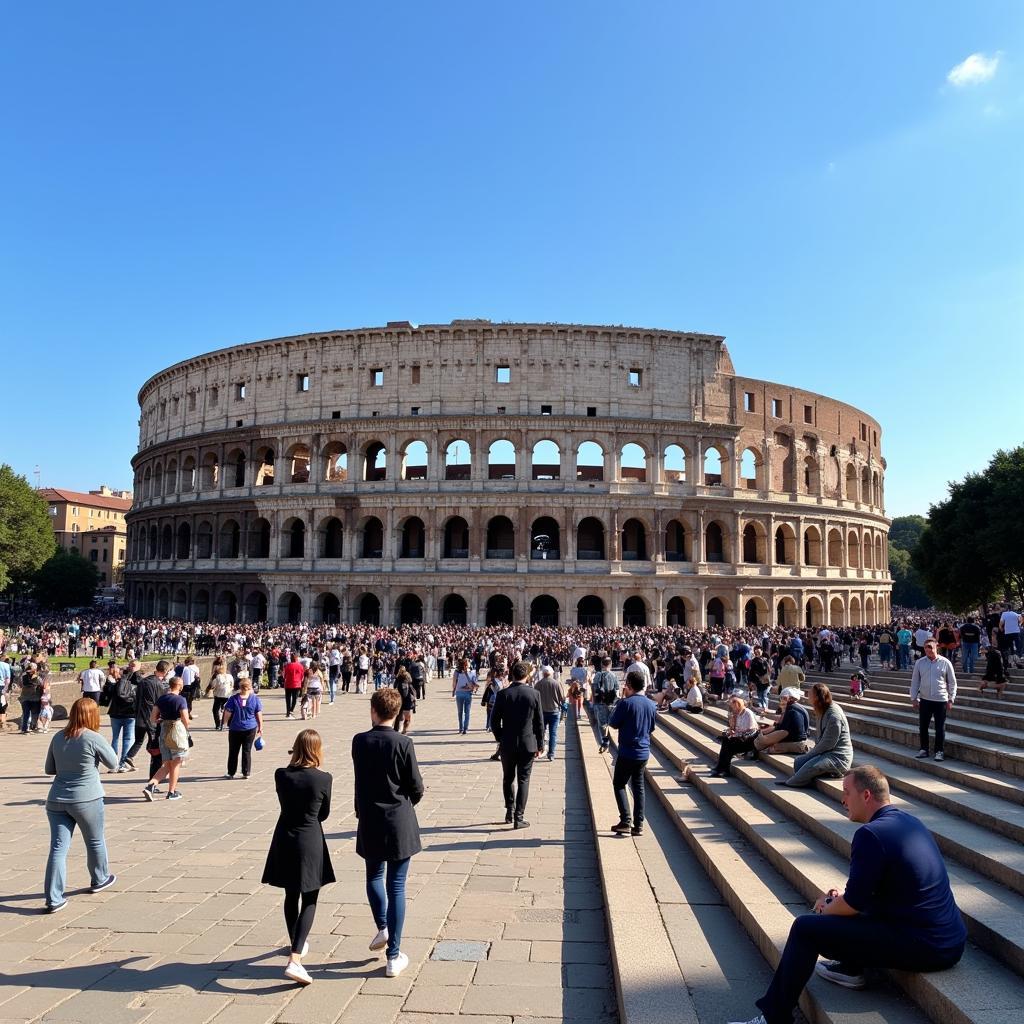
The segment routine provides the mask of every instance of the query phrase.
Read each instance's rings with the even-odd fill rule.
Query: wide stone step
[[[951,856],[956,856],[960,863],[948,865],[951,883],[973,941],[1017,971],[1024,972],[1024,898],[986,871],[994,865],[993,858],[980,854],[973,864],[961,859],[967,852],[962,838],[967,831],[978,832],[974,827],[962,822],[949,822],[949,816],[914,801],[897,798],[895,802],[920,818],[933,832],[940,847]],[[847,819],[835,795],[836,780],[817,780],[816,788],[801,790],[775,787],[774,781],[782,776],[769,769],[780,768],[791,774],[792,767],[780,756],[771,764],[733,760],[732,775],[773,807],[777,818],[780,813],[829,846],[841,856],[848,858],[852,836],[857,826]],[[679,723],[670,735],[657,738],[661,744],[678,743],[690,751],[710,760],[717,757],[718,745],[704,732],[688,721]],[[987,847],[1017,846],[1000,836],[990,835],[979,840]],[[704,779],[710,783],[729,780]]]
[[[947,723],[955,721],[961,727],[977,727],[980,731],[1001,730],[1018,734],[1024,747],[1024,714],[1015,714],[1007,708],[989,710],[976,708],[963,704],[958,696],[953,709],[948,714]],[[918,714],[913,708],[909,695],[878,692],[872,688],[859,700],[854,700],[845,687],[833,692],[834,699],[843,705],[861,709],[910,716],[915,722]]]

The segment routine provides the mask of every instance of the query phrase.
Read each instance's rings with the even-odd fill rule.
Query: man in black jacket
[[[157,747],[157,731],[151,720],[152,712],[160,696],[167,692],[168,681],[167,677],[172,667],[169,661],[161,660],[155,666],[154,674],[145,678],[141,677],[141,664],[137,661],[130,662],[125,671],[136,684],[136,716],[135,739],[124,761],[129,770],[135,770],[134,758],[144,743],[148,749]],[[151,756],[148,778],[152,779],[163,761],[158,753]]]
[[[529,822],[523,820],[529,792],[529,781],[534,761],[544,749],[544,728],[540,695],[524,681],[531,675],[531,667],[523,662],[516,662],[511,668],[511,684],[496,695],[491,721],[492,731],[499,745],[503,774],[503,791],[506,810],[505,823],[513,823],[516,829],[528,827]]]

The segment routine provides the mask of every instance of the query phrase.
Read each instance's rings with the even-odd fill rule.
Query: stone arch
[[[423,602],[419,595],[412,593],[405,593],[399,597],[395,605],[398,625],[413,625],[423,623]]]
[[[514,624],[514,606],[512,601],[507,595],[497,594],[488,598],[485,607],[485,625],[489,627]]]
[[[246,476],[247,462],[245,453],[241,448],[235,447],[225,457],[225,486],[229,488],[243,488],[246,484]]]
[[[761,595],[756,595],[747,599],[744,605],[743,616],[743,623],[745,627],[767,626],[769,622],[769,609],[767,601]]]
[[[248,557],[255,558],[270,558],[271,544],[271,527],[269,521],[262,517],[258,517],[250,523],[248,534]]]
[[[466,625],[468,621],[468,608],[465,598],[459,594],[449,594],[444,598],[441,608],[441,624]]]
[[[187,592],[184,586],[178,586],[173,590],[171,600],[171,618],[182,620],[187,617]]]
[[[232,624],[238,622],[238,597],[235,591],[229,588],[223,588],[218,591],[215,606],[215,620],[223,624]]]
[[[621,560],[638,561],[649,560],[646,526],[640,518],[631,517],[623,524],[621,532]]]
[[[874,568],[874,553],[871,533],[865,529],[862,539],[862,558],[863,568],[869,570]]]
[[[857,531],[851,529],[848,533],[848,557],[847,555],[848,566],[852,568],[860,568],[860,539]]]
[[[647,482],[647,467],[648,453],[643,446],[635,442],[626,442],[620,450],[620,467],[619,476],[621,481]]]
[[[531,480],[560,480],[560,472],[561,452],[557,443],[550,439],[541,439],[534,444],[531,454]]]
[[[860,596],[855,594],[850,596],[849,609],[849,620],[848,625],[856,627],[864,624],[862,616],[861,603]]]
[[[814,495],[819,493],[821,485],[820,467],[818,461],[815,456],[808,454],[803,458],[802,477],[802,483],[803,493],[809,495]]]
[[[648,620],[648,610],[646,601],[642,596],[634,595],[625,599],[622,608],[622,621],[624,626],[635,626],[646,627]]]
[[[538,518],[532,523],[530,533],[530,558],[536,560],[556,560],[561,559],[560,535],[560,528],[558,523],[553,517],[543,516]]]
[[[317,530],[319,537],[319,556],[326,559],[338,559],[344,557],[344,530],[342,521],[337,517],[331,516],[319,523]]]
[[[578,626],[590,627],[603,626],[605,622],[605,602],[597,595],[588,595],[577,601],[577,622]]]
[[[362,458],[363,467],[362,477],[364,481],[371,482],[387,480],[387,448],[379,441],[374,440],[367,443],[364,448]]]
[[[205,622],[210,620],[210,594],[208,589],[204,588],[199,588],[193,592],[191,606],[191,620],[197,622]]]
[[[399,546],[398,557],[405,559],[422,559],[425,554],[425,530],[423,520],[416,516],[408,516],[399,525]]]
[[[208,520],[202,520],[197,524],[196,533],[196,559],[208,559],[212,557],[213,553],[213,528],[212,523]]]
[[[305,557],[305,537],[306,529],[304,521],[296,516],[286,519],[282,527],[281,542],[281,558],[301,559]]]
[[[860,480],[861,484],[860,499],[863,504],[871,504],[871,497],[870,478],[869,471],[867,466],[862,466]]]
[[[875,555],[875,570],[884,571],[887,567],[884,556],[886,551],[881,534],[876,534],[874,539]]]
[[[328,592],[318,593],[314,601],[314,617],[316,622],[327,624],[336,624],[341,622],[341,610],[340,601],[336,594]]]
[[[706,610],[707,624],[708,628],[719,628],[726,625],[726,620],[727,610],[725,602],[721,597],[716,596],[709,599],[706,606]]]
[[[468,558],[470,553],[470,533],[467,521],[462,516],[451,516],[444,522],[443,533],[443,543],[441,557],[445,559],[460,558]]]
[[[844,605],[842,598],[838,596],[833,596],[830,601],[829,606],[829,625],[834,626],[846,626]]]
[[[678,517],[669,520],[666,525],[664,543],[665,561],[685,562],[690,560],[688,538],[685,524]]]
[[[266,622],[268,617],[268,597],[265,591],[261,589],[250,589],[243,603],[243,620],[247,623],[257,623]]]
[[[781,565],[794,565],[796,561],[796,535],[792,526],[787,523],[777,525],[775,533],[775,563]]]
[[[716,443],[710,443],[704,448],[702,481],[705,486],[718,486],[727,484],[728,451],[723,446]]]
[[[606,558],[605,535],[604,523],[596,516],[587,516],[581,520],[577,528],[577,535],[576,558],[580,560],[602,560]]]
[[[308,483],[310,479],[310,469],[311,455],[309,446],[301,441],[290,446],[285,453],[285,459],[287,467],[287,482],[294,484]]]
[[[808,628],[816,628],[824,625],[824,607],[821,598],[816,595],[811,595],[806,599],[805,608],[805,626]]]
[[[827,562],[830,567],[843,567],[843,557],[842,538],[839,529],[835,528],[831,528],[828,532],[827,541]]]
[[[741,454],[740,467],[741,486],[747,489],[764,489],[764,462],[761,453],[752,447],[746,447]]]
[[[295,624],[302,621],[302,601],[299,595],[292,591],[286,591],[279,597],[277,610],[278,622],[282,623]]]
[[[207,452],[203,457],[202,461],[201,482],[201,488],[206,491],[218,489],[220,478],[220,465],[216,452]]]
[[[586,440],[579,444],[576,451],[576,481],[600,482],[604,480],[605,451],[600,444],[591,440]]]
[[[218,554],[220,558],[227,558],[231,559],[238,558],[240,554],[240,543],[241,535],[239,523],[235,519],[230,518],[223,521],[220,528],[218,543]]]
[[[153,496],[153,473],[151,465],[147,465],[143,470],[142,475],[142,497],[149,498]]]
[[[190,524],[186,521],[182,521],[178,526],[176,536],[176,550],[175,557],[180,560],[188,559],[191,554],[191,529]]]
[[[814,525],[809,525],[804,529],[803,544],[804,564],[810,566],[820,566],[822,562],[822,544],[821,533],[818,527]]]
[[[872,474],[872,478],[871,482],[872,486],[872,503],[876,506],[881,506],[880,478],[878,472],[874,471]]]
[[[517,453],[514,443],[507,439],[497,439],[490,444],[488,451],[488,480],[513,480],[516,476],[516,467]]]
[[[796,627],[797,611],[797,607],[795,599],[789,596],[784,596],[777,601],[776,612],[776,621],[779,626],[791,628]]]
[[[275,453],[272,447],[264,445],[257,448],[253,461],[254,471],[254,484],[258,487],[272,485],[275,481]]]
[[[168,618],[170,613],[170,599],[169,588],[166,586],[161,586],[158,591],[157,602],[157,613],[159,618]]]
[[[163,487],[163,467],[161,463],[157,462],[153,470],[152,485],[152,496],[162,496],[164,492]]]
[[[168,462],[165,474],[164,495],[170,495],[176,493],[177,487],[178,463],[175,458],[171,458]],[[183,614],[177,618],[184,618]]]
[[[348,465],[348,449],[346,444],[337,440],[327,442],[322,451],[323,469],[323,478],[325,482],[339,483],[347,482],[349,478]]]
[[[545,594],[535,597],[532,601],[530,607],[530,625],[546,626],[555,627],[559,625],[559,606],[557,601],[553,596]]]
[[[875,605],[875,600],[873,596],[869,594],[864,598],[864,612],[865,626],[871,626],[876,624],[876,619],[875,614],[876,610]]]
[[[687,598],[677,595],[669,599],[666,605],[666,626],[680,626],[684,627],[695,621],[693,603]]]
[[[756,520],[750,520],[744,526],[741,539],[742,555],[742,562],[750,564],[765,564],[767,560],[767,533],[763,524]]]
[[[147,545],[147,558],[152,561],[158,557],[159,545],[159,532],[156,523],[151,523],[148,530]]]
[[[461,439],[456,439],[449,442],[446,447],[444,456],[445,480],[470,480],[472,475],[472,448],[468,441]]]
[[[685,483],[687,478],[687,451],[683,446],[677,443],[667,445],[663,453],[663,478],[666,483]]]
[[[425,442],[417,439],[412,441],[407,444],[401,454],[401,480],[427,480],[429,465],[429,451]]]
[[[705,562],[726,562],[726,530],[717,520],[713,520],[705,526],[705,545],[704,558]]]
[[[161,533],[160,554],[160,558],[166,560],[172,558],[174,553],[174,535],[173,528],[170,523],[165,523],[162,528]]]
[[[857,480],[856,469],[853,463],[851,462],[846,465],[845,480],[845,496],[848,501],[857,501]]]
[[[489,559],[509,559],[515,557],[515,529],[510,519],[502,514],[491,518],[487,524],[485,557]]]
[[[380,625],[381,615],[381,604],[379,599],[374,593],[366,593],[360,596],[355,606],[356,622],[371,625]]]
[[[376,559],[383,559],[384,537],[384,531],[382,521],[376,516],[368,516],[359,527],[358,534],[360,542],[359,551],[357,557],[365,559],[369,558]]]
[[[182,463],[181,474],[180,490],[186,493],[190,493],[196,491],[196,461],[194,457],[190,455],[184,458]]]

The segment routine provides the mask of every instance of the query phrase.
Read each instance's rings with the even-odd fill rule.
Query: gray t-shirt
[[[62,730],[52,738],[46,758],[45,774],[56,776],[47,795],[47,802],[66,803],[86,802],[102,798],[104,794],[97,765],[101,762],[111,769],[118,768],[118,759],[112,747],[103,736],[90,730],[86,730],[73,739],[67,739]]]

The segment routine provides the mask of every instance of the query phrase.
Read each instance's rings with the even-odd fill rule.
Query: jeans
[[[457,705],[458,725],[460,733],[468,732],[470,724],[470,713],[473,697],[472,691],[457,691],[455,697]]]
[[[787,785],[797,787],[809,785],[814,779],[821,776],[842,777],[852,765],[851,758],[830,753],[814,754],[809,753],[797,756],[794,760],[794,774],[787,781]]]
[[[134,742],[135,730],[135,718],[110,717],[110,721],[112,732],[112,745],[116,755],[120,746],[119,765],[123,765]]]
[[[242,774],[247,777],[251,774],[252,747],[255,740],[257,731],[255,727],[247,730],[229,730],[228,741],[228,751],[227,774],[233,777],[237,772],[239,752],[241,752]]]
[[[543,712],[543,718],[544,724],[547,734],[547,756],[549,760],[554,760],[558,738],[558,729],[561,718],[561,711],[555,712]]]
[[[637,829],[642,828],[645,818],[645,786],[644,771],[648,758],[640,760],[625,758],[620,755],[616,760],[613,776],[614,793],[619,812],[620,823],[630,823],[630,812],[626,792],[627,782],[631,788],[633,799],[633,807],[632,826]]]
[[[406,881],[411,858],[399,860],[366,860],[366,892],[375,924],[378,929],[388,928],[387,960],[393,959],[399,954],[406,909]]]
[[[334,703],[337,687],[337,672],[333,669],[331,669],[328,679],[328,690],[329,702]]]
[[[86,846],[88,867],[92,885],[96,886],[107,880],[110,874],[104,836],[104,803],[102,798],[89,801],[73,803],[47,802],[46,811],[50,826],[50,849],[45,871],[44,884],[47,906],[63,904],[65,897],[66,869],[67,854],[76,826],[80,826]]]
[[[962,668],[965,673],[973,673],[979,654],[979,643],[962,643],[962,659],[963,663]]]
[[[783,954],[767,992],[756,1004],[769,1024],[791,1024],[796,1003],[812,974],[819,955],[841,962],[845,967],[857,970],[874,967],[916,972],[945,970],[955,965],[962,956],[964,944],[948,951],[929,948],[916,933],[893,922],[874,919],[865,914],[848,917],[805,914],[795,918]]]
[[[919,700],[919,730],[920,748],[927,752],[929,748],[929,726],[933,716],[935,723],[935,752],[940,752],[944,750],[945,723],[947,711],[947,703],[943,701],[937,701],[923,699]]]
[[[911,659],[911,651],[910,646],[900,644],[897,649],[898,661],[898,666],[900,670],[904,670],[910,667]]]
[[[608,723],[610,719],[613,706],[595,701],[592,705],[602,743],[608,742],[610,738]]]
[[[506,812],[512,811],[515,821],[523,820],[529,793],[530,776],[535,758],[534,753],[526,751],[510,752],[503,750],[499,753],[503,771],[503,794]]]
[[[27,700],[22,702],[22,714],[20,731],[24,733],[28,732],[30,728],[35,729],[38,724],[38,717],[41,707],[41,700]]]

